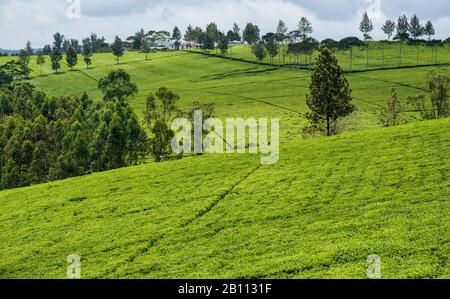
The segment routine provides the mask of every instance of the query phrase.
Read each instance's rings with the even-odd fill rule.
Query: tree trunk
[[[327,126],[327,136],[331,136],[331,128],[330,117],[327,116],[326,120]]]

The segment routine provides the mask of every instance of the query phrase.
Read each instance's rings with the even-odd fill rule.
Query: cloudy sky
[[[411,16],[416,12],[423,22],[429,19],[434,22],[438,39],[450,37],[450,2],[445,0],[279,0],[165,0],[36,0],[0,0],[0,48],[13,49],[23,48],[28,39],[35,48],[51,42],[53,33],[59,31],[67,37],[80,39],[94,32],[105,36],[109,41],[116,35],[125,38],[141,28],[148,30],[165,29],[171,31],[176,24],[184,31],[188,24],[204,26],[214,20],[223,31],[230,29],[235,21],[242,27],[249,21],[259,25],[263,32],[273,31],[279,19],[283,19],[292,31],[302,16],[307,16],[312,22],[315,30],[313,37],[320,39],[331,37],[337,39],[350,35],[361,35],[358,31],[358,24],[362,14],[366,9],[373,20],[376,28],[372,35],[376,38],[383,37],[380,27],[387,18],[396,18],[403,13]],[[82,9],[78,12],[78,5]]]

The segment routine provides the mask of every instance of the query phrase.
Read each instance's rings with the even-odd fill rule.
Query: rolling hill
[[[163,85],[175,90],[181,97],[180,108],[187,109],[196,101],[216,103],[217,117],[277,117],[281,119],[281,158],[277,165],[260,165],[258,155],[206,155],[161,163],[154,163],[19,189],[0,192],[0,278],[66,278],[67,255],[76,254],[82,257],[82,278],[366,278],[367,256],[374,254],[382,257],[382,274],[384,278],[450,278],[450,196],[449,119],[426,122],[415,121],[399,127],[379,129],[379,111],[389,96],[391,86],[395,86],[401,98],[427,92],[425,76],[430,67],[353,74],[348,76],[358,110],[347,122],[348,132],[336,137],[301,140],[300,131],[305,122],[305,96],[308,92],[309,72],[250,64],[182,52],[156,53],[146,62],[140,53],[127,53],[121,65],[115,65],[111,54],[94,55],[94,67],[88,70],[82,68],[55,75],[45,68],[42,75],[35,70],[31,83],[52,95],[79,95],[85,90],[93,98],[100,100],[97,81],[113,69],[122,68],[131,74],[141,91],[129,102],[138,114],[143,110],[145,96]],[[416,113],[408,113],[413,121]]]

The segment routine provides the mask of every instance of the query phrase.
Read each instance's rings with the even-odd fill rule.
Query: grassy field
[[[408,125],[386,129],[380,129],[380,106],[387,101],[392,86],[396,87],[402,102],[409,96],[428,92],[425,77],[432,67],[354,73],[348,76],[358,112],[347,120],[347,133],[337,137],[302,140],[301,129],[306,123],[305,117],[310,71],[251,64],[184,52],[166,52],[151,55],[147,62],[141,53],[126,53],[117,66],[111,53],[95,55],[92,68],[87,70],[81,65],[70,71],[65,67],[59,75],[51,73],[48,60],[41,74],[33,58],[31,83],[52,95],[80,95],[85,90],[94,100],[101,100],[96,81],[121,67],[131,74],[140,91],[129,103],[141,116],[147,94],[164,85],[181,95],[180,108],[186,110],[195,102],[215,102],[218,117],[277,117],[281,119],[281,156],[279,164],[261,167],[259,157],[250,155],[208,155],[158,164],[154,163],[21,189],[0,192],[0,278],[64,278],[67,267],[66,257],[72,253],[82,256],[82,278],[364,278],[368,255],[375,254],[382,256],[382,273],[384,278],[450,278],[450,247],[449,120],[425,122],[414,121]],[[0,57],[0,65],[9,59]],[[411,121],[418,116],[410,112]],[[450,67],[440,67],[448,73]]]
[[[449,159],[449,120],[410,124],[399,128],[370,130],[362,133],[348,133],[335,138],[293,142],[289,147],[283,148],[280,162],[272,166],[261,166],[254,156],[206,156],[159,164],[146,165],[17,190],[1,192],[0,234],[0,276],[12,278],[64,278],[67,265],[65,259],[70,253],[82,256],[82,277],[87,278],[360,278],[365,278],[366,260],[371,253],[382,256],[382,272],[384,278],[450,278],[449,254],[450,250]]]
[[[368,52],[366,47],[355,47],[351,50],[335,50],[334,52],[342,67],[346,71],[360,71],[401,67],[408,67],[420,65],[450,64],[450,46],[446,45],[443,47],[432,47],[424,45],[413,45],[403,44],[401,49],[399,43],[383,45],[377,42],[369,42]],[[296,55],[287,53],[287,46],[281,45],[278,57],[274,58],[273,65],[280,65],[295,66],[300,65],[305,68],[314,67],[314,62],[315,52],[311,57],[308,55]],[[250,46],[233,46],[227,54],[223,55],[217,50],[212,51],[194,50],[197,52],[205,52],[215,55],[255,62],[257,58],[252,54]],[[262,62],[270,64],[270,57],[267,56]],[[350,55],[352,60],[350,66]]]

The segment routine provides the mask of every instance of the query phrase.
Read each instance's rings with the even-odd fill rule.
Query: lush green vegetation
[[[164,85],[180,95],[179,108],[189,112],[194,102],[215,102],[217,117],[277,117],[281,119],[281,158],[279,164],[261,167],[259,157],[248,155],[187,157],[182,160],[144,165],[21,189],[0,192],[0,252],[0,277],[45,277],[64,278],[67,267],[65,260],[70,253],[82,256],[82,276],[103,278],[162,277],[234,277],[289,277],[364,278],[367,255],[381,255],[383,277],[437,278],[450,277],[448,224],[449,220],[449,119],[419,123],[420,112],[407,112],[403,114],[412,124],[381,130],[380,114],[394,86],[402,103],[410,96],[428,92],[426,76],[430,70],[450,71],[449,67],[429,67],[356,73],[347,76],[357,111],[345,121],[347,133],[337,137],[302,140],[301,133],[306,123],[306,96],[309,92],[310,71],[245,63],[185,52],[163,52],[151,54],[132,52],[121,57],[119,66],[112,54],[94,54],[89,70],[81,63],[72,70],[64,64],[56,75],[48,61],[42,66],[42,75],[35,56],[31,57],[31,83],[51,96],[80,96],[84,91],[96,102],[104,100],[97,82],[116,69],[125,69],[139,88],[139,93],[128,98],[131,107],[142,119],[148,95]],[[11,58],[0,57],[0,65]]]
[[[450,64],[450,45],[446,44],[442,46],[428,45],[424,43],[415,44],[411,43],[389,42],[366,42],[366,46],[353,46],[352,49],[332,49],[338,59],[342,68],[346,71],[361,71],[379,69],[386,69],[415,66],[419,65]],[[273,60],[272,64],[277,65],[285,65],[293,67],[314,68],[315,64],[316,51],[310,54],[300,53],[288,53],[288,45],[280,45],[279,54]],[[224,54],[216,50],[212,50],[193,49],[193,51],[253,62],[257,62],[258,60],[253,53],[251,47],[247,46],[233,46]],[[271,65],[270,56],[266,55],[262,62]]]
[[[0,189],[9,189],[86,174],[86,173],[108,170],[136,164],[146,159],[148,154],[148,137],[126,99],[137,92],[137,86],[130,81],[130,76],[121,70],[113,72],[99,82],[99,88],[104,94],[103,101],[93,102],[85,93],[80,97],[49,97],[42,91],[35,91],[31,84],[18,81],[16,74],[22,72],[11,64],[7,64],[7,69],[0,65],[0,71],[3,75],[0,86]]]
[[[67,265],[64,258],[75,253],[82,257],[82,275],[86,278],[176,277],[205,278],[325,277],[365,278],[366,258],[371,254],[381,255],[383,277],[420,278],[441,278],[450,276],[449,251],[449,159],[448,150],[450,121],[446,120],[422,122],[399,127],[346,134],[336,137],[293,142],[283,148],[280,163],[272,166],[260,166],[258,158],[246,155],[193,157],[178,161],[140,166],[22,189],[1,192],[0,234],[0,273],[2,277],[39,277],[64,278]]]

